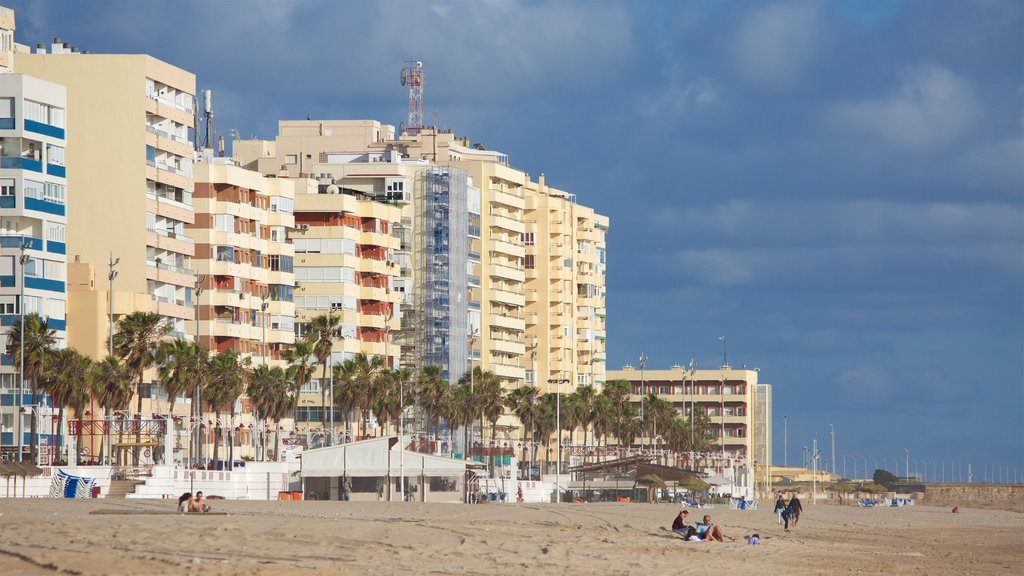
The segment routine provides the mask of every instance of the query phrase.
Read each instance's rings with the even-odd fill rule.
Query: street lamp
[[[639,364],[641,373],[640,402],[641,435],[641,452],[643,451],[644,445],[644,433],[646,425],[644,410],[645,381],[644,372],[648,358],[646,354],[641,353],[639,360]]]
[[[784,416],[784,467],[788,467],[788,416]]]
[[[548,379],[549,385],[554,384],[556,387],[556,418],[557,440],[556,484],[555,488],[556,494],[556,503],[560,503],[561,499],[560,486],[560,472],[562,456],[562,444],[560,420],[560,388],[561,384],[569,383],[569,379]]]
[[[193,399],[195,417],[194,444],[194,452],[192,455],[191,465],[194,467],[201,457],[201,430],[199,425],[202,421],[201,398],[201,389],[199,383],[197,382],[194,390]],[[206,280],[206,276],[197,276],[194,282],[195,310],[196,326],[196,354],[202,353],[201,336],[201,312],[200,297],[204,290],[203,284]]]
[[[835,475],[835,462],[836,458],[835,449],[835,436],[834,427],[831,423],[829,424],[831,439],[831,446],[832,474],[833,478]]]
[[[115,268],[121,258],[114,259],[111,250],[108,260],[108,280],[109,284],[108,291],[108,355],[113,357],[113,329],[114,325],[113,318],[113,285],[118,273]],[[107,429],[107,458],[108,462],[112,461],[112,439],[110,427],[111,417],[109,408],[104,415],[108,422]]]
[[[25,327],[25,269],[30,257],[25,251],[31,246],[27,240],[23,240],[20,246],[20,253],[19,260],[21,276],[20,295],[19,303],[20,325],[19,384],[17,394],[17,404],[19,408],[17,414],[18,457],[17,461],[22,463],[23,439],[23,431],[22,418],[24,385],[24,349]]]

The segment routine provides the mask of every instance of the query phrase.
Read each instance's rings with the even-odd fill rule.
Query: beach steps
[[[137,486],[145,484],[145,481],[131,480],[111,480],[109,490],[107,491],[106,498],[111,499],[125,499],[128,494],[133,494]]]

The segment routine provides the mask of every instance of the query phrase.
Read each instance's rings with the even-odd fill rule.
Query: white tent
[[[307,480],[320,479],[314,484],[319,487],[318,494],[328,496],[338,493],[338,480],[344,476],[355,480],[358,488],[360,479],[374,478],[383,479],[386,484],[386,493],[378,496],[390,500],[401,491],[397,483],[399,477],[405,477],[407,486],[411,485],[424,488],[415,490],[417,500],[463,501],[467,468],[481,466],[477,463],[404,450],[399,446],[397,437],[391,436],[303,451],[300,458],[300,473],[305,487]],[[435,498],[428,496],[431,479],[445,478],[453,490],[448,489],[441,493],[436,487],[433,491]],[[358,498],[361,492],[357,489],[352,495]]]

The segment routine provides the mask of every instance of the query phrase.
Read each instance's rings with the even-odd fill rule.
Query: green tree
[[[159,314],[148,312],[135,312],[119,319],[113,338],[114,353],[130,372],[137,383],[136,392],[136,413],[141,415],[143,394],[144,372],[155,364],[160,341],[170,332],[171,327],[164,322]],[[136,431],[136,445],[134,451],[134,461],[138,464],[141,439],[141,426]]]
[[[90,382],[92,395],[100,406],[105,409],[106,419],[109,425],[113,410],[124,410],[128,408],[133,394],[132,385],[133,376],[130,370],[114,356],[109,356],[94,365]],[[101,446],[100,461],[104,460],[105,448]],[[107,435],[111,432],[108,428]],[[120,460],[120,452],[117,459]]]
[[[583,444],[586,445],[588,441],[588,435],[596,419],[596,405],[598,398],[598,394],[596,390],[592,385],[587,384],[578,387],[575,392],[578,400],[578,416],[584,433]]]
[[[46,371],[50,355],[56,344],[56,332],[48,328],[48,320],[35,313],[29,313],[15,323],[8,334],[6,350],[14,366],[22,366],[22,336],[24,332],[24,354],[23,377],[28,383],[31,396],[31,404],[38,406],[38,389],[40,382]],[[33,416],[30,420],[30,461],[35,463],[37,456],[37,418]],[[24,395],[24,389],[19,392]]]
[[[93,365],[92,360],[72,348],[58,349],[51,353],[46,372],[42,380],[42,385],[45,392],[50,394],[55,404],[59,406],[58,429],[59,445],[65,445],[63,427],[65,407],[71,409],[80,421],[89,399],[89,378]],[[77,430],[77,449],[80,456],[82,427],[80,424]]]
[[[261,427],[265,427],[267,419],[275,423],[275,431],[281,419],[289,413],[292,408],[292,395],[290,391],[286,371],[279,366],[269,367],[264,363],[253,368],[247,377],[246,393],[252,402],[253,408]],[[266,446],[263,447],[265,459]],[[275,445],[275,455],[278,449]]]
[[[210,362],[210,378],[206,396],[215,414],[215,424],[214,461],[218,460],[219,444],[223,426],[220,419],[222,410],[227,406],[231,419],[227,424],[229,431],[234,417],[235,402],[244,390],[246,371],[237,354],[230,349],[215,355]],[[228,469],[232,469],[233,455],[233,441],[229,443]]]
[[[328,377],[328,370],[330,366],[334,340],[340,336],[341,318],[330,315],[319,315],[313,318],[309,325],[310,332],[307,339],[312,345],[313,354],[322,368],[322,379],[320,383],[321,393],[321,405],[323,409],[323,417],[322,426],[325,430],[328,425],[328,405],[326,400]]]
[[[427,365],[420,370],[414,395],[416,403],[424,413],[427,433],[430,434],[439,435],[438,430],[439,425],[440,403],[442,399],[449,391],[448,383],[442,377],[441,367],[436,365]]]
[[[522,386],[508,392],[505,400],[506,406],[519,420],[525,432],[529,432],[529,442],[536,443],[536,429],[535,422],[539,407],[539,390],[533,386]],[[524,434],[524,450],[523,461],[528,462],[532,468],[532,455],[536,452],[532,450],[528,456],[526,452],[528,445]]]
[[[178,395],[190,396],[194,394],[194,389],[201,384],[204,369],[202,365],[206,352],[198,344],[179,338],[160,343],[157,362],[159,367],[158,371],[162,387],[168,396],[169,402],[168,413],[173,413]]]

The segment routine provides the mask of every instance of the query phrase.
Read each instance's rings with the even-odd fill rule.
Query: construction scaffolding
[[[444,380],[453,381],[465,374],[468,364],[468,322],[467,271],[468,229],[468,176],[463,170],[451,167],[432,167],[424,170],[422,191],[417,206],[415,254],[417,276],[414,283],[414,299],[419,318],[414,324],[415,341],[424,347],[416,357],[416,370],[432,364],[440,366]]]

